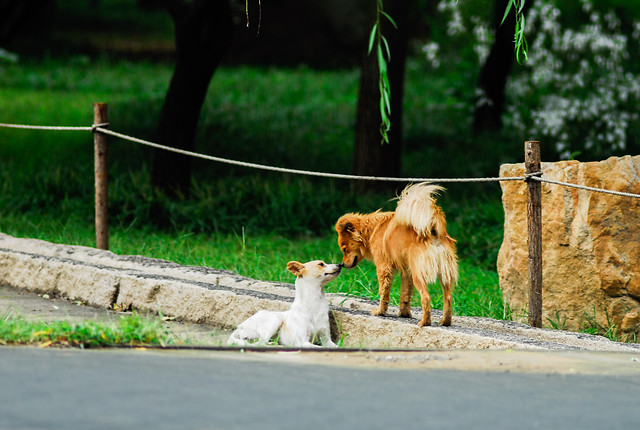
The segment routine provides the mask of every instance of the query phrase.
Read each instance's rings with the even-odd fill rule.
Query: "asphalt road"
[[[0,429],[262,429],[536,429],[636,429],[640,420],[640,371],[615,375],[561,374],[429,369],[375,368],[358,366],[291,363],[234,352],[170,352],[123,350],[69,350],[28,347],[0,347]]]

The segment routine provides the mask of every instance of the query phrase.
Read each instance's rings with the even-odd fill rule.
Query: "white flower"
[[[455,36],[464,33],[466,29],[463,23],[462,16],[459,9],[453,9],[451,19],[447,24],[447,34],[450,36]]]
[[[436,42],[430,42],[422,46],[422,50],[427,60],[433,68],[439,68],[440,62],[438,58],[439,46]]]
[[[474,24],[473,33],[475,37],[476,42],[474,46],[474,51],[477,55],[479,64],[484,64],[489,54],[491,45],[493,43],[494,35],[487,24],[482,22],[478,19],[474,19]]]
[[[639,53],[630,53],[627,37],[621,33],[619,18],[611,11],[604,14],[594,9],[592,0],[580,0],[584,11],[589,15],[589,22],[577,28],[571,29],[563,28],[560,23],[560,12],[550,0],[541,0],[533,4],[527,24],[527,31],[537,30],[530,35],[530,62],[509,80],[507,91],[514,103],[508,106],[506,123],[517,130],[526,130],[530,134],[554,140],[556,149],[562,157],[568,157],[577,150],[582,149],[595,151],[602,156],[613,151],[626,149],[627,129],[638,121],[637,106],[640,102],[640,76],[624,70],[624,60]],[[634,22],[632,38],[640,39],[640,22]]]

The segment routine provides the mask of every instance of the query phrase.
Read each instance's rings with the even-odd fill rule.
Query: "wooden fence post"
[[[108,204],[107,143],[107,136],[101,132],[94,131],[94,163],[95,185],[95,214],[96,246],[98,249],[109,250]],[[94,125],[103,124],[108,123],[108,105],[105,103],[94,103]]]
[[[527,179],[527,207],[528,241],[529,297],[529,309],[528,321],[530,326],[539,328],[542,327],[542,224],[541,201],[541,182],[535,180]],[[525,168],[527,174],[535,174],[541,172],[540,151],[540,141],[525,141]]]

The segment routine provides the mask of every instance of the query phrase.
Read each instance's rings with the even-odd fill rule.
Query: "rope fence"
[[[93,131],[98,127],[90,126],[92,127],[70,126],[52,126],[32,125],[12,124],[0,123],[0,127],[6,128],[19,129],[37,130],[58,131]]]
[[[103,103],[94,103],[94,120],[92,126],[49,126],[0,123],[0,128],[54,131],[75,131],[92,132],[94,136],[96,208],[96,238],[97,248],[108,249],[108,235],[106,135],[158,149],[205,160],[248,168],[290,174],[349,180],[397,182],[467,183],[515,181],[524,181],[527,185],[527,211],[529,246],[529,325],[536,327],[542,327],[542,247],[541,184],[544,183],[630,198],[640,198],[640,194],[629,193],[592,187],[545,178],[541,169],[539,141],[525,141],[525,175],[512,177],[444,178],[388,177],[366,176],[320,172],[279,167],[227,159],[166,146],[113,131],[107,128],[109,124],[107,113],[107,105]]]
[[[629,193],[586,186],[582,185],[576,184],[553,180],[547,178],[534,176],[531,179],[536,181],[562,186],[588,191],[595,192],[603,193],[613,195],[624,197],[633,198],[640,198],[640,194]]]
[[[526,181],[531,180],[561,186],[631,198],[640,198],[640,194],[629,193],[592,187],[549,179],[542,176],[542,172],[537,172],[523,176],[503,177],[442,178],[404,177],[383,177],[321,172],[280,167],[235,160],[203,154],[163,145],[146,140],[130,136],[104,128],[110,123],[101,123],[90,126],[52,126],[30,125],[0,123],[0,127],[18,129],[57,131],[74,131],[97,132],[142,145],[183,155],[215,162],[260,170],[300,175],[338,179],[372,181],[397,182],[477,183],[484,182]]]

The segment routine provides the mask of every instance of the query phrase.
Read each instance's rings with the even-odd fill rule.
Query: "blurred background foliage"
[[[401,175],[413,177],[459,177],[496,176],[501,163],[522,162],[524,140],[542,140],[544,162],[573,157],[585,161],[623,154],[637,154],[640,143],[637,105],[640,97],[640,3],[616,0],[528,0],[527,29],[530,62],[520,65],[509,61],[499,128],[482,128],[473,122],[479,108],[493,103],[478,83],[497,35],[493,23],[506,0],[415,0],[409,2],[406,24],[407,40],[402,103]],[[292,168],[348,173],[355,167],[354,143],[362,59],[368,33],[366,10],[371,0],[301,2],[292,0],[229,1],[234,27],[232,43],[208,86],[194,140],[195,152]],[[173,18],[166,10],[182,2],[145,0],[0,0],[0,123],[88,126],[92,119],[91,103],[108,102],[111,129],[155,142],[163,106],[177,61]],[[404,183],[365,193],[351,182],[265,173],[203,161],[193,161],[190,194],[176,197],[159,192],[152,183],[153,150],[110,138],[110,217],[115,236],[131,245],[115,244],[121,252],[142,253],[156,248],[149,243],[157,232],[204,235],[228,247],[228,238],[262,237],[275,243],[284,238],[298,244],[320,237],[327,241],[309,247],[308,254],[329,247],[328,258],[339,258],[333,246],[332,223],[344,212],[394,208],[393,198]],[[92,139],[88,133],[24,131],[0,128],[0,232],[91,245],[90,228],[93,216]],[[441,200],[468,274],[478,268],[496,292],[495,260],[503,232],[499,184],[450,185]],[[502,308],[492,313],[507,315]]]

